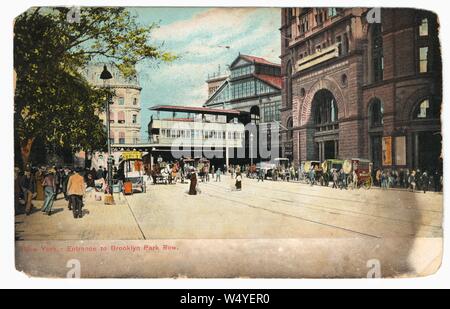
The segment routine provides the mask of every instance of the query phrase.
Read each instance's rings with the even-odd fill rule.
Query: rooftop
[[[249,55],[244,55],[242,54],[239,56],[251,62],[255,62],[256,63],[269,65],[276,66],[280,67],[282,65],[275,63],[271,62],[263,58],[255,56]]]
[[[154,107],[152,107],[148,109],[152,111],[173,112],[179,112],[197,114],[201,114],[222,115],[232,115],[239,116],[242,112],[237,110],[215,109],[201,107],[179,106],[163,105],[159,105]]]

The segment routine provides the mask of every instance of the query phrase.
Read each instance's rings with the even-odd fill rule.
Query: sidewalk
[[[116,205],[104,205],[103,202],[91,201],[86,202],[83,211],[83,219],[74,219],[72,212],[68,210],[67,203],[60,195],[58,200],[54,203],[52,216],[47,216],[40,211],[43,201],[33,201],[34,209],[32,214],[28,217],[23,214],[15,215],[16,240],[114,240],[127,240],[132,239],[136,240],[143,239],[143,237],[125,198],[115,193]]]

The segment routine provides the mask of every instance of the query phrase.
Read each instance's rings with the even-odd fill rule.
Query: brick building
[[[380,14],[365,8],[294,8],[282,10],[282,25],[281,29],[282,45],[282,72],[284,80],[281,115],[282,124],[287,128],[282,134],[284,156],[291,157],[297,163],[308,160],[323,160],[333,158],[347,159],[356,157],[367,158],[374,162],[375,167],[406,167],[432,170],[441,168],[441,134],[440,111],[442,96],[442,72],[437,16],[429,12],[411,9],[381,9]]]

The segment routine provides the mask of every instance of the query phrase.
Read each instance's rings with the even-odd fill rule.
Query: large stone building
[[[113,145],[130,144],[135,144],[140,140],[141,124],[140,118],[141,108],[140,95],[141,89],[137,77],[129,78],[125,78],[116,67],[107,66],[113,77],[109,82],[109,86],[115,91],[115,96],[110,107],[111,141]],[[84,73],[88,80],[93,84],[100,87],[103,87],[103,81],[99,78],[103,68],[103,64],[99,65],[92,65],[87,68]],[[104,114],[101,118],[105,119]]]
[[[406,167],[432,170],[441,168],[441,134],[440,111],[442,96],[441,60],[437,16],[429,12],[411,9],[383,9],[379,11],[360,8],[347,9],[323,8],[293,8],[282,10],[282,71],[284,78],[282,114],[282,122],[287,129],[283,133],[283,149],[286,156],[291,156],[297,164],[307,160],[322,160],[332,158],[347,159],[357,157],[371,159],[376,167]]]
[[[141,89],[137,77],[125,78],[116,67],[109,65],[106,67],[111,73],[113,77],[111,80],[108,80],[108,86],[114,90],[115,95],[112,99],[112,103],[110,106],[110,112],[111,142],[114,152],[115,161],[119,163],[120,149],[126,145],[135,145],[139,143],[141,139],[141,106],[140,97]],[[87,67],[83,73],[90,83],[99,87],[104,87],[103,81],[99,78],[103,68],[104,64],[94,64]],[[91,161],[93,167],[106,166],[107,155],[99,152],[92,154],[92,158],[88,158],[88,161]],[[106,124],[106,118],[104,114],[100,116]]]
[[[226,78],[221,77],[215,78],[210,78],[207,80],[209,92],[208,99],[204,105],[206,108],[223,109],[230,109],[242,111],[249,114],[248,123],[254,123],[259,129],[260,136],[255,137],[254,143],[259,145],[262,134],[267,137],[268,150],[272,153],[272,147],[279,148],[278,139],[274,139],[272,134],[273,130],[273,124],[278,126],[280,119],[282,79],[281,74],[281,68],[279,64],[273,63],[263,58],[247,55],[240,54],[229,67],[230,75]],[[261,158],[261,153],[254,152],[253,156],[257,160],[269,160],[275,158]],[[246,136],[246,148],[248,148],[250,140],[250,136]],[[219,81],[220,85],[216,85]]]

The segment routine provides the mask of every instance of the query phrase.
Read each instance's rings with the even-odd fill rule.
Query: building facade
[[[410,9],[382,9],[378,11],[361,8],[292,8],[282,10],[281,21],[282,53],[281,57],[284,85],[282,98],[281,121],[286,129],[282,134],[282,147],[286,156],[291,156],[297,164],[307,160],[367,158],[373,161],[375,168],[386,167],[406,167],[433,170],[441,168],[441,134],[440,111],[442,99],[442,69],[438,33],[439,29],[437,16],[429,12]]]
[[[272,125],[278,125],[281,119],[280,108],[281,110],[281,91],[282,87],[281,66],[262,58],[253,56],[240,54],[229,67],[230,75],[225,79],[220,79],[221,84],[217,87],[217,79],[207,79],[208,89],[215,89],[203,106],[208,108],[221,109],[230,109],[237,110],[248,113],[249,117],[244,123],[252,123],[258,127],[259,137],[254,137],[256,143],[259,144],[261,135],[266,135],[269,148],[274,147],[279,148],[278,139],[271,139]],[[248,149],[250,140],[250,136],[246,136],[246,148]],[[253,154],[256,160],[261,159],[259,154]]]
[[[109,87],[113,88],[115,95],[110,106],[111,140],[111,144],[116,145],[138,143],[141,136],[141,106],[140,97],[141,89],[137,77],[129,78],[125,78],[117,68],[109,65],[108,69],[111,73],[113,77],[109,82]],[[98,65],[91,65],[86,69],[84,74],[91,83],[99,87],[103,87],[103,81],[99,78],[103,68],[103,64]],[[102,117],[106,123],[105,114]]]

